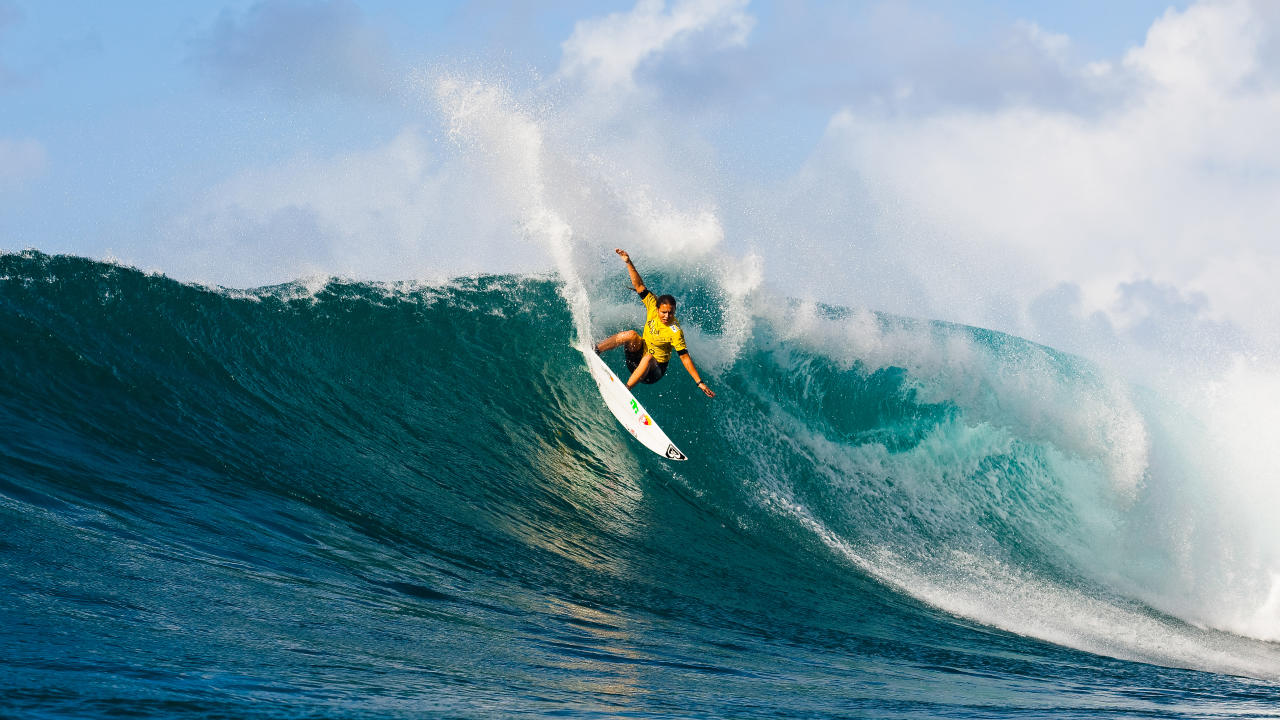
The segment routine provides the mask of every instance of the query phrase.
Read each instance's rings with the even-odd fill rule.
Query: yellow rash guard
[[[666,364],[670,359],[672,351],[681,352],[686,350],[685,338],[678,322],[674,322],[670,325],[664,325],[658,314],[658,305],[655,296],[646,289],[641,298],[647,310],[647,314],[643,334],[647,352],[653,355],[654,361]]]

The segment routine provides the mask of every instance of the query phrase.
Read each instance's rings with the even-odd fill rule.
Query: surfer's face
[[[663,304],[658,307],[658,314],[661,321],[665,324],[669,325],[674,320],[675,306],[671,304]]]

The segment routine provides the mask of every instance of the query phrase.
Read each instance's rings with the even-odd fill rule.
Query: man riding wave
[[[629,389],[642,382],[648,384],[655,383],[664,376],[673,350],[680,358],[682,363],[702,391],[710,398],[716,395],[702,379],[686,347],[684,334],[675,317],[676,300],[673,296],[664,294],[655,298],[647,289],[627,253],[621,249],[614,250],[625,262],[634,288],[648,311],[642,334],[634,330],[624,331],[602,340],[595,348],[597,355],[621,345],[625,346],[626,367],[633,372],[626,384]]]

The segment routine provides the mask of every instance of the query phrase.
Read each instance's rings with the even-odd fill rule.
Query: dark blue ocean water
[[[549,278],[472,277],[438,288],[334,282],[235,292],[209,290],[111,265],[30,252],[0,256],[0,715],[14,717],[239,717],[1192,718],[1280,717],[1280,646],[1177,614],[1212,589],[1178,586],[1173,548],[1151,547],[1153,462],[1130,478],[1122,421],[1093,412],[1076,428],[1066,407],[1113,407],[1104,382],[1075,360],[1006,336],[924,322],[880,327],[875,338],[919,350],[853,360],[820,352],[790,327],[761,319],[727,362],[706,364],[720,397],[708,402],[679,369],[638,395],[692,459],[672,465],[637,445],[606,412],[581,361],[559,283]],[[714,299],[693,294],[681,313],[708,345],[722,329]],[[939,364],[891,361],[925,356],[948,348]],[[827,320],[840,327],[846,311],[826,308]]]

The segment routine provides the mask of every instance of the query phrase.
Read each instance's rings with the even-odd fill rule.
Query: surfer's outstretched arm
[[[627,252],[619,248],[615,248],[615,252],[622,257],[628,270],[634,288],[637,293],[643,295],[646,288],[638,272],[632,263]]]
[[[702,391],[709,397],[715,397],[715,394],[701,378],[699,373],[690,355],[687,351],[679,352],[679,356],[686,369]]]

